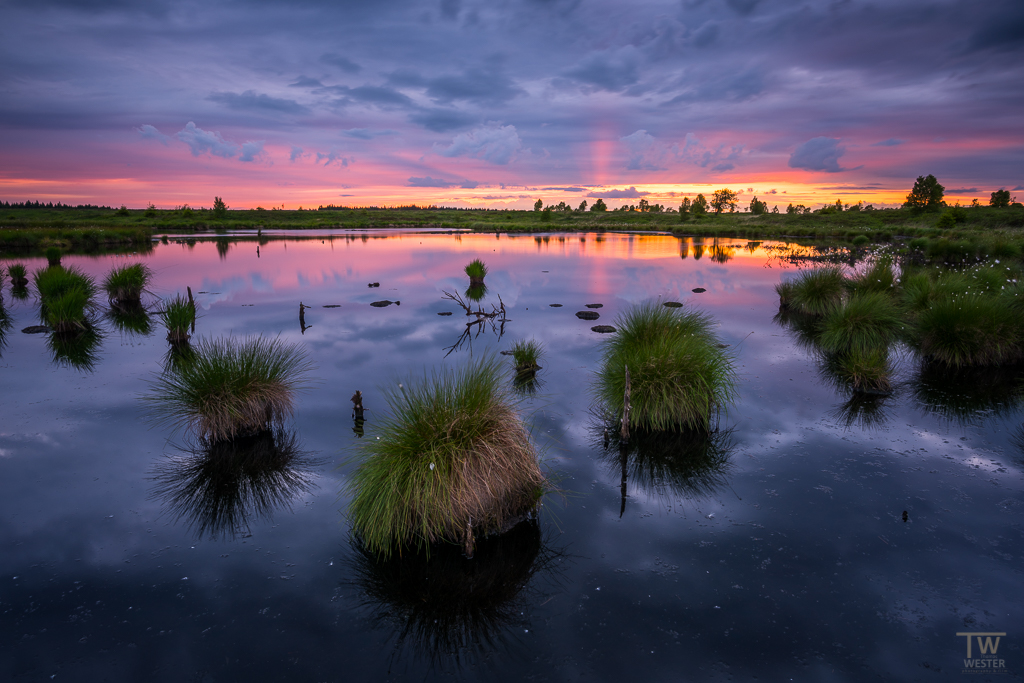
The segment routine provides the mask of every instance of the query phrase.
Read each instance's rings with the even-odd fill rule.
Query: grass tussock
[[[790,306],[799,312],[816,316],[822,316],[841,303],[847,284],[841,269],[837,267],[827,267],[817,269],[804,271],[797,279],[792,282],[793,287]]]
[[[86,316],[95,292],[95,282],[89,277],[75,267],[50,266],[36,271],[34,275],[35,284],[41,303],[40,309],[42,320],[59,335],[74,335],[85,331],[89,326]]]
[[[895,288],[897,281],[896,275],[890,262],[883,259],[878,259],[863,273],[850,278],[849,283],[854,292],[861,293],[877,292],[888,293]]]
[[[465,271],[473,284],[481,284],[489,270],[482,260],[476,258],[465,267]]]
[[[843,303],[832,308],[821,321],[818,342],[823,350],[830,353],[864,352],[887,347],[899,338],[905,325],[904,316],[890,296],[883,292],[868,291],[864,293],[858,292]]]
[[[9,265],[7,270],[8,274],[11,279],[13,288],[25,288],[28,284],[27,269],[23,264],[17,263]]]
[[[472,361],[461,369],[441,371],[405,387],[388,388],[384,392],[391,414],[378,425],[379,438],[364,442],[357,455],[359,463],[348,485],[352,498],[348,514],[358,535],[369,550],[385,556],[404,547],[426,548],[438,541],[463,542],[472,545],[472,535],[502,531],[534,507],[546,485],[529,434],[517,412],[498,362],[493,357]]]
[[[789,281],[782,281],[775,285],[775,291],[779,298],[780,309],[785,310],[791,307],[792,302],[795,291],[795,286],[793,282]]]
[[[543,352],[543,346],[539,342],[532,340],[518,340],[512,343],[509,352],[513,359],[517,376],[535,373],[537,370],[542,369],[538,362]]]
[[[292,413],[295,392],[304,384],[304,375],[313,368],[300,348],[277,339],[250,337],[240,341],[232,338],[202,340],[193,347],[188,361],[169,366],[150,383],[150,392],[144,396],[156,423],[173,423],[205,441],[228,440],[255,434],[281,424]]]
[[[619,416],[623,415],[626,367],[629,369],[631,397],[630,428],[658,431],[689,429],[709,430],[713,414],[733,401],[736,379],[733,361],[711,330],[713,322],[709,315],[680,308],[668,308],[655,301],[631,307],[616,319],[617,335],[605,342],[601,367],[596,384],[597,397],[609,412]]]
[[[194,326],[196,318],[195,308],[191,302],[180,294],[164,303],[163,309],[157,313],[167,329],[167,340],[176,345],[188,343],[190,336],[190,331]]]
[[[964,294],[937,300],[919,314],[916,329],[918,344],[923,354],[946,365],[957,368],[968,366],[992,366],[1016,362],[1024,359],[1024,322],[1018,310],[1000,297]]]
[[[152,276],[152,271],[147,265],[140,263],[135,263],[114,267],[104,280],[103,287],[111,304],[117,304],[122,306],[141,303],[141,297],[147,286]]]

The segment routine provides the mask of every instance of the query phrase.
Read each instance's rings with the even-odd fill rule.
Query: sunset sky
[[[881,206],[900,204],[917,176],[932,173],[946,186],[947,200],[983,200],[1000,187],[1024,193],[1024,2],[1011,0],[985,2],[713,0],[607,2],[596,0],[283,1],[165,0],[3,0],[0,34],[0,200],[205,207],[219,194],[230,207],[425,204],[527,208],[539,197],[547,203],[605,200],[613,207],[642,198],[675,206],[684,197],[726,186],[739,191],[744,208],[755,193],[771,205],[863,200]]]

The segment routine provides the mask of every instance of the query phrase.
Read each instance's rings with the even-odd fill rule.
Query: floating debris
[[[391,305],[391,304],[400,305],[400,301],[381,300],[383,301],[379,301],[373,302],[370,305],[374,307],[385,307]]]
[[[612,326],[608,325],[598,325],[591,328],[592,331],[598,333],[612,333],[616,332],[616,328]]]
[[[602,308],[604,304],[598,303],[595,303],[591,304],[586,304],[586,307],[589,308],[593,309]]]
[[[340,305],[335,304],[331,304],[329,305],[324,305],[323,308],[339,308],[342,306]]]
[[[372,288],[379,287],[381,283],[377,282],[373,282],[375,283],[368,283],[368,287]]]
[[[451,316],[453,313],[450,311],[442,311],[437,313],[440,316]]]
[[[595,320],[599,318],[599,314],[593,311],[581,311],[576,313],[576,315],[579,319],[586,320]]]
[[[564,306],[561,304],[557,304],[557,303],[555,304],[549,304],[550,307],[560,307]]]
[[[51,331],[50,327],[43,325],[38,325],[34,326],[30,326],[23,329],[22,332],[28,334],[34,334],[47,333]]]
[[[692,292],[697,293],[702,293],[706,292],[706,289],[702,287],[699,287],[692,289]]]
[[[673,301],[668,301],[663,303],[664,306],[672,308],[678,308],[683,306],[683,304],[679,302]]]

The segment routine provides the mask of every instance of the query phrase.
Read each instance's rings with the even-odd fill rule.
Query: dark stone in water
[[[586,304],[586,307],[589,308],[593,309],[602,308],[603,304],[599,303],[596,303],[592,304]]]
[[[340,305],[333,304],[331,305],[324,305],[323,308],[339,308],[342,306]]]
[[[594,332],[601,333],[612,333],[616,332],[616,328],[612,326],[608,325],[600,325],[594,326],[590,329]]]
[[[579,319],[586,320],[595,320],[599,318],[599,314],[595,312],[591,311],[581,311],[576,313],[576,315]]]
[[[692,292],[697,293],[702,293],[706,292],[706,289],[702,287],[699,287],[692,289]]]
[[[379,282],[375,282],[374,283],[370,283],[369,282],[368,287],[372,288],[381,286]]]
[[[370,305],[374,307],[384,307],[388,306],[392,304],[400,305],[400,301],[381,300],[383,301],[379,301],[373,302]]]
[[[28,334],[32,334],[47,333],[51,331],[49,327],[44,325],[38,325],[34,326],[30,326],[23,329],[22,332]]]
[[[549,304],[550,307],[560,307],[564,306],[561,304],[557,304],[557,303],[555,304]]]
[[[673,301],[667,301],[669,302],[664,302],[663,305],[667,307],[678,308],[683,306],[683,304],[679,302]]]
[[[442,311],[437,313],[440,316],[451,316],[453,312],[449,311]]]

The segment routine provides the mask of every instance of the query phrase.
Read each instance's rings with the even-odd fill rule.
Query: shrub
[[[625,373],[629,368],[631,398],[630,427],[657,431],[687,429],[709,430],[713,413],[732,401],[735,394],[735,374],[732,358],[721,348],[711,329],[711,316],[678,308],[668,308],[655,301],[630,307],[615,320],[618,334],[605,342],[596,387],[597,396],[612,415],[622,416],[624,407]]]
[[[131,303],[137,304],[141,302],[141,296],[149,282],[152,272],[146,264],[136,263],[114,267],[104,280],[103,287],[106,292],[111,303],[123,305]]]
[[[546,487],[534,448],[503,380],[499,364],[492,356],[469,362],[463,369],[441,371],[405,387],[384,389],[391,414],[378,425],[379,438],[365,441],[357,453],[359,464],[350,481],[350,518],[361,541],[373,553],[385,556],[410,545],[422,550],[437,541],[464,542],[471,555],[476,535],[504,531],[533,508]]]
[[[846,284],[842,271],[837,267],[826,267],[818,269],[803,271],[793,283],[793,292],[791,306],[801,312],[817,316],[823,315],[840,303],[842,299]]]
[[[857,234],[852,240],[852,244],[857,247],[862,246],[869,243],[870,240],[868,236],[863,234]]]
[[[242,341],[231,339],[204,339],[194,346],[190,361],[168,369],[151,381],[150,392],[144,396],[156,423],[171,423],[183,427],[207,443],[255,434],[281,424],[293,411],[294,392],[304,384],[304,375],[312,367],[298,346],[260,337],[249,337]]]
[[[164,307],[158,314],[168,330],[167,340],[173,344],[181,344],[189,342],[190,331],[194,325],[196,317],[195,306],[180,294],[164,303]]]
[[[855,351],[863,353],[887,347],[899,337],[904,324],[901,312],[888,295],[880,292],[856,293],[845,303],[830,310],[821,321],[821,331],[819,342],[822,349],[830,353],[849,353]]]
[[[480,259],[476,259],[465,266],[465,272],[470,278],[472,284],[482,284],[488,270],[485,264]]]
[[[999,365],[1016,361],[1024,357],[1024,325],[1020,313],[999,297],[974,294],[961,294],[937,300],[927,309],[920,313],[916,327],[916,336],[921,352],[942,363],[954,367]]]

